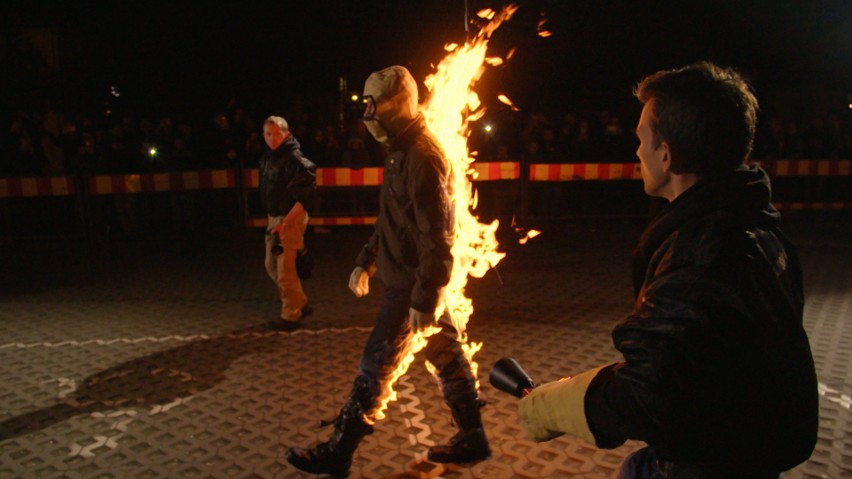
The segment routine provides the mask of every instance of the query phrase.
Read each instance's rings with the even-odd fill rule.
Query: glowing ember
[[[533,238],[539,235],[540,233],[539,231],[535,230],[531,230],[527,232],[527,233],[524,237],[519,240],[520,245],[521,244],[526,244],[528,240]]]
[[[544,38],[549,37],[553,34],[552,33],[544,28],[544,24],[548,21],[545,19],[541,19],[538,23],[537,27],[537,31],[539,36]]]
[[[507,96],[503,94],[499,94],[498,96],[498,100],[510,107],[513,111],[519,111],[519,109],[513,105],[511,101]]]
[[[472,88],[484,71],[486,63],[493,65],[501,62],[485,56],[488,41],[492,33],[502,22],[510,18],[518,8],[511,4],[498,14],[491,10],[480,11],[477,16],[491,20],[473,39],[462,46],[452,44],[445,47],[450,52],[424,82],[431,95],[421,108],[429,128],[441,145],[451,168],[451,179],[454,196],[455,218],[455,239],[452,250],[454,262],[451,278],[445,290],[443,299],[436,312],[437,317],[447,311],[460,336],[459,340],[476,376],[478,365],[472,360],[483,344],[467,342],[466,326],[473,309],[472,301],[463,292],[469,275],[480,279],[506,255],[497,251],[498,244],[495,233],[499,224],[497,220],[483,225],[471,212],[476,203],[470,178],[475,173],[470,163],[474,162],[467,149],[468,122],[481,118],[484,113],[478,97]],[[396,399],[395,382],[406,372],[416,353],[425,347],[427,338],[440,330],[435,327],[409,335],[400,355],[401,359],[379,396],[377,408],[366,415],[370,422],[385,418],[384,412],[389,402]],[[434,367],[427,363],[427,367],[434,375]]]

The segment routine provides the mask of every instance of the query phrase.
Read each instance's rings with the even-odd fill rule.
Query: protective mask
[[[376,140],[381,143],[386,144],[389,142],[389,135],[386,129],[382,126],[380,122],[376,120],[364,120],[363,122],[367,129]]]

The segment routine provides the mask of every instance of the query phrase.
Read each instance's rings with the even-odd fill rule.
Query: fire
[[[502,22],[511,18],[518,7],[510,5],[498,13],[491,10],[480,11],[477,16],[491,21],[473,39],[461,46],[454,44],[447,45],[446,50],[450,52],[440,63],[434,72],[424,80],[431,95],[421,108],[429,128],[441,145],[450,164],[455,213],[455,238],[452,250],[454,261],[451,277],[436,315],[448,312],[459,334],[459,340],[476,377],[478,366],[472,357],[482,348],[482,343],[468,343],[466,325],[473,311],[473,304],[464,291],[469,276],[481,278],[506,255],[497,251],[498,243],[495,235],[499,222],[495,220],[489,224],[480,223],[472,213],[477,201],[470,178],[475,173],[471,165],[473,159],[467,148],[468,122],[477,120],[485,114],[477,95],[472,88],[485,70],[485,64],[499,65],[503,60],[486,57],[487,44],[492,33]],[[377,407],[366,416],[370,422],[384,418],[387,404],[397,398],[393,385],[407,370],[417,353],[425,347],[428,337],[440,330],[435,326],[424,331],[410,334],[406,340],[397,366],[379,395]],[[434,367],[427,362],[427,367],[434,375]]]

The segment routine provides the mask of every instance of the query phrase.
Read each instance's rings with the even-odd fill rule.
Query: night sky
[[[169,109],[208,109],[234,96],[249,106],[272,109],[283,107],[302,97],[336,95],[339,76],[347,77],[350,90],[360,91],[367,74],[390,64],[406,64],[420,81],[444,55],[444,43],[464,40],[464,0],[301,1],[210,3],[142,1],[54,2],[36,1],[2,3],[0,15],[3,28],[52,26],[58,28],[64,91],[78,89],[82,97],[106,95],[110,85],[117,85],[129,106]],[[514,59],[502,67],[488,70],[480,85],[487,106],[496,92],[505,92],[521,109],[603,107],[629,99],[631,86],[645,74],[705,59],[740,68],[753,82],[760,98],[761,91],[827,89],[852,93],[852,0],[778,1],[590,1],[519,1],[518,14],[495,33],[490,45],[495,56],[516,48]],[[544,39],[536,35],[536,24],[543,18],[552,36]],[[484,6],[499,6],[503,3],[469,0],[471,13]]]

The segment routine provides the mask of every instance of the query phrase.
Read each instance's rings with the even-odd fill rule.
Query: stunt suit
[[[364,435],[372,432],[372,428],[363,418],[375,408],[380,390],[398,364],[404,345],[417,321],[425,316],[430,324],[440,326],[440,332],[431,336],[425,349],[426,358],[437,370],[445,399],[460,430],[449,446],[437,446],[430,449],[429,459],[436,462],[471,462],[488,458],[490,451],[482,427],[479,398],[470,364],[462,350],[458,333],[447,316],[434,318],[444,287],[449,282],[453,261],[451,250],[454,234],[454,220],[449,178],[449,166],[438,143],[426,127],[425,121],[417,108],[417,86],[407,70],[402,67],[390,67],[370,75],[365,86],[365,96],[376,104],[375,120],[364,119],[373,136],[389,145],[380,197],[380,211],[374,233],[357,258],[350,285],[358,297],[367,294],[369,277],[377,273],[385,286],[383,302],[360,362],[360,371],[349,399],[335,422],[335,432],[330,440],[309,450],[294,448],[289,451],[288,460],[298,468],[309,472],[345,475],[348,471],[355,448]]]
[[[818,417],[818,396],[814,364],[803,325],[802,273],[796,251],[779,229],[779,215],[770,202],[770,184],[762,169],[744,166],[720,180],[702,180],[673,200],[645,230],[634,253],[633,276],[636,298],[633,313],[618,323],[612,333],[614,345],[625,356],[622,362],[606,365],[534,389],[520,404],[519,415],[525,430],[539,442],[568,433],[604,448],[616,448],[628,439],[645,441],[668,477],[707,478],[773,478],[807,459],[815,446]]]
[[[296,271],[296,256],[299,250],[304,249],[304,236],[309,220],[307,213],[301,213],[291,221],[281,224],[284,218],[297,202],[301,203],[305,211],[310,210],[314,199],[316,187],[315,176],[316,166],[301,153],[299,143],[293,135],[289,135],[280,146],[274,150],[267,148],[260,160],[259,183],[261,203],[268,215],[267,233],[265,239],[265,266],[268,274],[278,287],[282,305],[281,312],[281,319],[292,321],[299,320],[308,301]],[[284,251],[277,255],[273,253],[273,247],[279,242]]]

